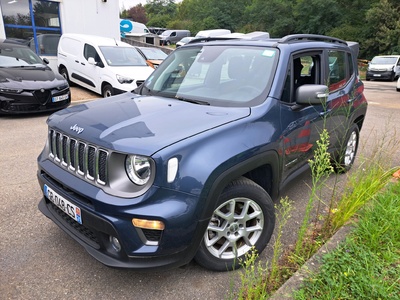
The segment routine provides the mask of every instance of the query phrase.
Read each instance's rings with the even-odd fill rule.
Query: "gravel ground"
[[[101,96],[89,90],[75,86],[71,86],[70,89],[71,90],[72,102],[76,102],[82,100],[87,100],[92,99],[101,98]]]

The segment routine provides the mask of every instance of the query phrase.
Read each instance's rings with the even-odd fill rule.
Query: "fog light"
[[[120,252],[121,250],[121,245],[119,241],[116,237],[110,236],[109,239],[111,244],[113,248],[116,252]]]
[[[160,230],[164,230],[165,226],[163,222],[155,220],[138,219],[134,218],[133,220],[132,218],[132,222],[135,227],[144,228],[142,229]]]

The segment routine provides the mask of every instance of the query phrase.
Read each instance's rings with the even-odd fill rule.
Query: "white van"
[[[366,75],[366,80],[368,81],[372,79],[383,79],[393,81],[400,76],[400,55],[382,55],[380,56],[375,56],[369,64]]]
[[[62,75],[70,82],[74,83],[97,93],[105,97],[133,90],[145,81],[154,69],[148,66],[144,59],[132,45],[113,39],[90,35],[76,34],[63,34],[60,39],[57,52],[58,64],[58,71]]]
[[[145,24],[125,19],[120,19],[120,32],[128,36],[131,35],[140,35],[149,34],[150,32],[151,31],[147,28]]]
[[[198,38],[203,38],[214,37],[231,34],[231,31],[226,29],[210,29],[212,30],[207,30],[199,31],[196,35],[195,37]]]
[[[190,35],[190,31],[188,30],[165,30],[160,36],[159,34],[160,40],[160,45],[169,45],[174,44],[180,41],[182,38],[191,36]]]

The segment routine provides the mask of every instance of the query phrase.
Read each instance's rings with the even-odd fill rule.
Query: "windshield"
[[[247,106],[260,103],[265,100],[265,92],[269,89],[277,63],[278,58],[277,49],[257,47],[196,45],[186,48],[179,48],[169,55],[162,65],[158,68],[146,82],[141,93],[157,95],[185,100],[192,100],[201,101],[210,105],[223,106]]]
[[[143,57],[142,57],[134,47],[129,47],[107,46],[101,46],[100,49],[106,61],[109,66],[147,66],[147,64]]]
[[[381,64],[386,65],[384,64],[392,65],[396,64],[396,62],[398,58],[396,57],[374,57],[371,62],[373,64]]]
[[[164,60],[167,56],[168,55],[161,50],[156,48],[142,47],[144,48],[140,48],[140,49],[146,57],[147,59],[151,59]]]
[[[172,31],[171,30],[168,30],[164,31],[162,34],[161,32],[161,36],[169,36],[170,35]]]
[[[9,45],[3,45],[0,49],[0,67],[15,67],[40,66],[40,67],[44,66],[42,60],[32,51],[26,47],[13,47],[12,45],[8,46]]]

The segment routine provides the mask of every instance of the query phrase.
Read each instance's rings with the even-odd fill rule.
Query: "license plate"
[[[44,187],[44,194],[52,203],[58,207],[65,213],[70,217],[82,225],[81,209],[77,206],[73,204],[57,193],[45,184]]]
[[[372,76],[377,77],[381,77],[381,74],[375,74]]]
[[[69,96],[69,94],[65,94],[63,95],[52,97],[52,102],[57,102],[65,100],[67,100]]]

